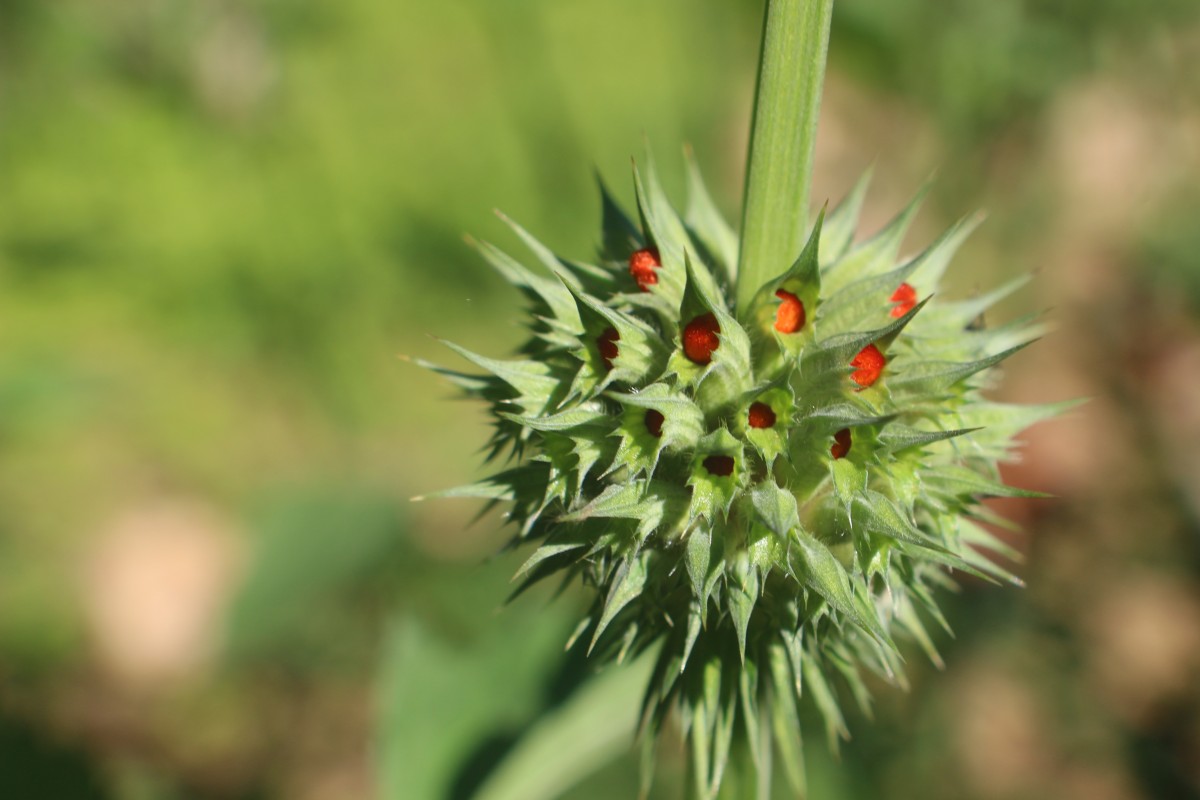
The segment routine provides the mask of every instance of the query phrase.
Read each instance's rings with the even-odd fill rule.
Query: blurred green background
[[[501,207],[565,256],[588,259],[597,244],[596,170],[628,202],[628,159],[651,142],[669,189],[681,198],[680,144],[693,144],[720,204],[733,215],[738,203],[761,11],[759,1],[345,0],[0,0],[0,798],[236,798],[467,800],[497,765],[540,732],[561,759],[599,767],[564,795],[579,800],[636,796],[636,760],[589,755],[581,738],[537,720],[590,699],[572,692],[590,672],[582,658],[561,653],[582,597],[533,595],[500,612],[515,557],[491,557],[506,539],[495,514],[474,523],[471,503],[407,501],[411,496],[473,479],[487,430],[482,412],[398,355],[451,361],[432,334],[499,356],[520,338],[518,301],[463,243],[463,232],[519,249],[490,209]],[[915,249],[960,215],[983,206],[990,220],[959,256],[953,288],[966,293],[1032,268],[1038,279],[1005,313],[1048,308],[1058,331],[1013,361],[1000,394],[1025,402],[1091,396],[1083,410],[1033,430],[1009,480],[1058,496],[1000,508],[1024,526],[1026,592],[969,584],[947,605],[958,638],[943,639],[944,673],[911,654],[911,692],[880,687],[874,723],[857,715],[839,760],[809,736],[813,800],[864,798],[1200,798],[1200,5],[1193,0],[838,0],[813,196],[837,200],[872,162],[877,176],[866,219],[877,226],[935,170],[938,181],[909,244]],[[681,798],[681,755],[668,744],[653,797]],[[589,724],[625,737],[624,719],[606,712]]]

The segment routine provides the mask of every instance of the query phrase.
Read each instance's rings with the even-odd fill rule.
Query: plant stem
[[[745,312],[761,285],[786,271],[801,251],[807,227],[808,206],[818,115],[826,60],[833,0],[767,0],[747,166],[737,285],[738,313]]]

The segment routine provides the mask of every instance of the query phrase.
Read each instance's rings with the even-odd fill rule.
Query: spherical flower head
[[[1059,409],[1011,407],[989,401],[981,392],[999,362],[1033,335],[1010,326],[992,332],[971,324],[998,294],[965,302],[918,300],[915,285],[932,293],[970,225],[956,227],[915,258],[894,262],[913,208],[863,244],[852,244],[864,184],[827,219],[818,216],[804,249],[742,309],[733,303],[738,242],[701,190],[678,215],[653,175],[636,175],[638,225],[606,196],[600,263],[586,265],[556,257],[518,228],[539,265],[531,269],[485,245],[484,256],[532,299],[529,340],[514,360],[493,359],[453,346],[483,373],[440,372],[492,407],[496,425],[490,456],[515,461],[487,481],[449,493],[509,502],[517,543],[536,546],[518,573],[519,591],[553,574],[577,576],[595,595],[575,640],[599,661],[619,661],[653,649],[658,661],[646,695],[645,724],[651,734],[677,716],[691,741],[695,780],[703,796],[713,797],[735,736],[760,750],[775,746],[789,772],[799,748],[796,702],[802,681],[833,738],[846,733],[838,696],[866,696],[865,672],[900,682],[900,641],[914,641],[936,658],[924,621],[940,619],[934,590],[955,570],[1013,579],[974,549],[996,543],[979,523],[984,496],[1022,494],[995,481],[996,468],[1022,427]]]

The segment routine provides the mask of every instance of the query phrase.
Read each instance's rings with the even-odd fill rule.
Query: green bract
[[[731,751],[740,748],[762,766],[773,746],[795,786],[802,780],[797,700],[807,695],[823,715],[831,740],[846,732],[837,697],[847,689],[860,704],[868,702],[863,672],[902,682],[896,640],[912,639],[937,661],[927,623],[943,623],[933,595],[953,571],[1018,582],[975,548],[1009,552],[984,527],[980,497],[1030,494],[1001,484],[995,464],[1010,455],[1014,434],[1058,407],[1007,406],[982,397],[997,364],[1036,336],[1030,320],[986,329],[981,314],[1024,281],[974,299],[946,302],[934,294],[951,257],[977,221],[963,220],[913,259],[896,260],[919,198],[871,239],[853,242],[867,179],[827,218],[818,217],[802,255],[759,291],[741,319],[735,316],[733,276],[739,244],[689,162],[690,199],[682,216],[669,204],[653,172],[635,173],[638,219],[631,219],[603,192],[603,244],[597,265],[558,258],[514,224],[534,258],[530,267],[484,243],[483,256],[531,301],[530,338],[516,360],[496,360],[450,345],[483,373],[441,372],[467,392],[490,403],[497,423],[490,454],[512,465],[481,483],[441,494],[509,502],[517,540],[537,545],[518,573],[520,589],[558,573],[595,588],[595,602],[575,637],[597,660],[618,660],[657,646],[657,667],[645,697],[644,724],[654,734],[674,710],[690,742],[696,784],[702,796],[715,796]]]

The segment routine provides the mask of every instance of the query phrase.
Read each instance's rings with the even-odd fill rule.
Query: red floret
[[[711,475],[725,477],[732,475],[734,469],[735,463],[734,459],[730,456],[722,455],[711,455],[704,459],[703,466]]]
[[[890,297],[890,301],[897,304],[892,308],[890,313],[893,318],[900,318],[909,312],[917,303],[917,293],[914,287],[906,282],[900,285]]]
[[[719,338],[720,328],[714,314],[710,313],[696,317],[685,326],[682,336],[683,350],[688,359],[697,364],[706,365],[711,362],[712,354],[719,346],[720,342]]]
[[[862,388],[866,388],[874,384],[879,378],[887,362],[886,358],[875,344],[869,344],[860,351],[849,364],[857,369],[851,375],[852,380]]]
[[[761,429],[773,427],[776,421],[776,414],[770,406],[762,402],[755,402],[750,407],[748,413],[748,419],[750,427]]]
[[[658,283],[657,269],[661,268],[660,254],[656,248],[647,248],[633,252],[629,259],[629,273],[643,292],[648,292],[652,286]]]
[[[662,426],[665,421],[664,415],[660,412],[654,409],[650,409],[646,411],[644,418],[644,423],[648,432],[656,438],[661,438],[662,434]]]
[[[617,343],[619,340],[619,334],[615,328],[609,327],[598,336],[596,340],[597,347],[606,370],[611,370],[613,366],[613,360],[619,356],[619,350]]]
[[[852,438],[850,430],[847,427],[836,432],[834,436],[835,443],[830,449],[831,456],[835,459],[841,459],[847,455],[852,445]]]
[[[787,334],[794,333],[802,329],[806,321],[806,313],[803,303],[795,294],[780,289],[775,292],[775,296],[781,300],[776,312],[776,317],[774,326],[777,331]]]

